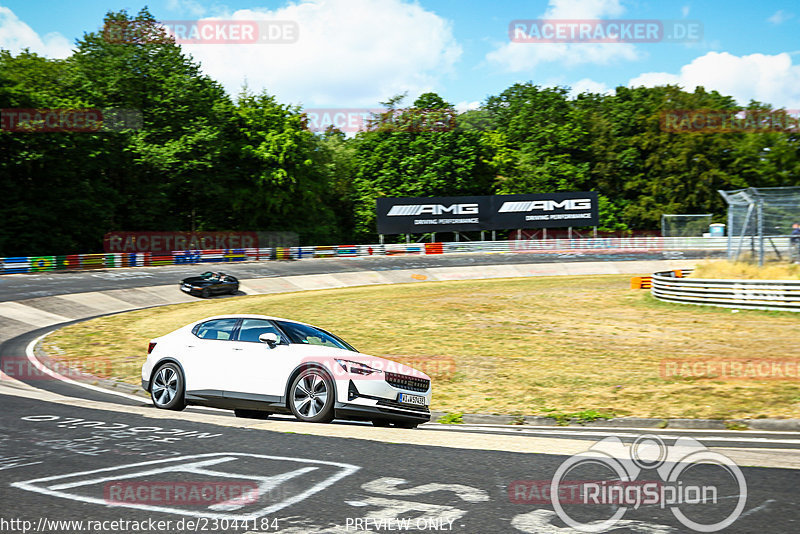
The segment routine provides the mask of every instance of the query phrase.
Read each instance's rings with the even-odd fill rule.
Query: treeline
[[[566,88],[542,88],[531,83],[515,85],[485,101],[480,109],[456,114],[451,104],[431,92],[408,104],[398,95],[381,104],[389,111],[374,116],[368,130],[350,137],[332,128],[321,134],[310,131],[302,108],[280,103],[268,94],[241,93],[233,99],[173,42],[161,40],[140,44],[111,42],[100,32],[86,33],[69,59],[51,60],[26,51],[15,56],[0,50],[0,108],[111,108],[140,110],[141,128],[109,132],[36,132],[0,131],[0,256],[93,252],[102,249],[102,236],[110,230],[241,230],[295,231],[307,245],[375,241],[374,202],[380,196],[441,196],[592,190],[600,192],[602,230],[621,232],[658,228],[661,213],[726,213],[717,189],[800,185],[799,133],[667,133],[660,125],[662,111],[694,109],[739,110],[733,98],[699,88],[690,94],[674,86],[651,88],[617,88],[615,95],[583,94],[571,99]],[[107,14],[105,24],[156,22],[145,9],[133,18],[124,12]],[[748,111],[768,109],[769,105],[751,101]]]

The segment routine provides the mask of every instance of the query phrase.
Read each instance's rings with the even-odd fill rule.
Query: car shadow
[[[199,300],[208,300],[223,299],[241,296],[247,296],[244,292],[240,290],[232,294],[222,294],[212,295],[205,298],[198,295],[188,294],[190,293],[183,293],[195,298]]]

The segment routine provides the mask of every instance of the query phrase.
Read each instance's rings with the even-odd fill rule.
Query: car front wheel
[[[154,375],[151,387],[151,396],[153,404],[158,408],[162,409],[177,410],[183,410],[186,406],[184,399],[184,379],[180,368],[175,364],[170,362],[162,365],[157,369]]]
[[[325,372],[319,369],[312,368],[302,371],[292,383],[290,390],[290,396],[289,407],[297,419],[308,422],[327,423],[333,420],[335,395],[333,382]]]

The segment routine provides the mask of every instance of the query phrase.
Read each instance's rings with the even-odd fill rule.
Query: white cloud
[[[0,48],[8,50],[15,54],[26,48],[38,54],[52,58],[66,58],[71,54],[72,44],[61,34],[54,32],[41,37],[29,26],[21,20],[8,8],[0,6]]]
[[[479,101],[472,101],[470,102],[464,101],[458,103],[454,106],[456,111],[459,113],[463,113],[467,111],[479,109],[481,105]]]
[[[588,78],[584,78],[572,84],[569,93],[570,97],[574,98],[575,97],[582,93],[613,94],[615,89],[611,89],[604,83],[595,81]]]
[[[232,95],[238,94],[245,79],[250,90],[257,92],[265,89],[281,101],[310,106],[375,106],[378,102],[407,91],[411,99],[426,91],[435,90],[441,78],[450,74],[462,51],[453,36],[450,23],[418,5],[402,0],[303,0],[275,10],[239,10],[224,18],[239,20],[268,20],[297,21],[300,37],[292,44],[212,45],[182,45],[202,64],[204,72],[222,83]]]
[[[756,54],[737,56],[727,53],[710,52],[682,67],[679,74],[660,72],[645,73],[629,81],[630,86],[651,86],[669,84],[676,84],[691,92],[698,86],[702,86],[708,90],[716,90],[722,94],[733,96],[739,104],[746,105],[751,99],[790,109],[800,109],[800,65],[793,65],[791,54],[783,53],[774,55]]]
[[[794,17],[793,13],[788,13],[782,10],[779,10],[767,19],[769,22],[775,25],[779,25]]]
[[[640,57],[634,45],[627,43],[526,43],[508,42],[499,45],[485,56],[488,62],[508,72],[521,72],[533,69],[541,63],[559,62],[568,67],[585,64],[605,65],[618,61],[633,61]],[[554,20],[586,20],[619,17],[625,12],[620,0],[550,0],[547,10],[540,18]]]

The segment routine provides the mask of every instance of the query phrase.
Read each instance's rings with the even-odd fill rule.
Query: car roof
[[[194,322],[193,325],[205,322],[205,321],[218,319],[249,318],[282,321],[311,326],[315,326],[310,324],[295,320],[278,317],[256,314],[227,314],[223,315],[211,316]]]

